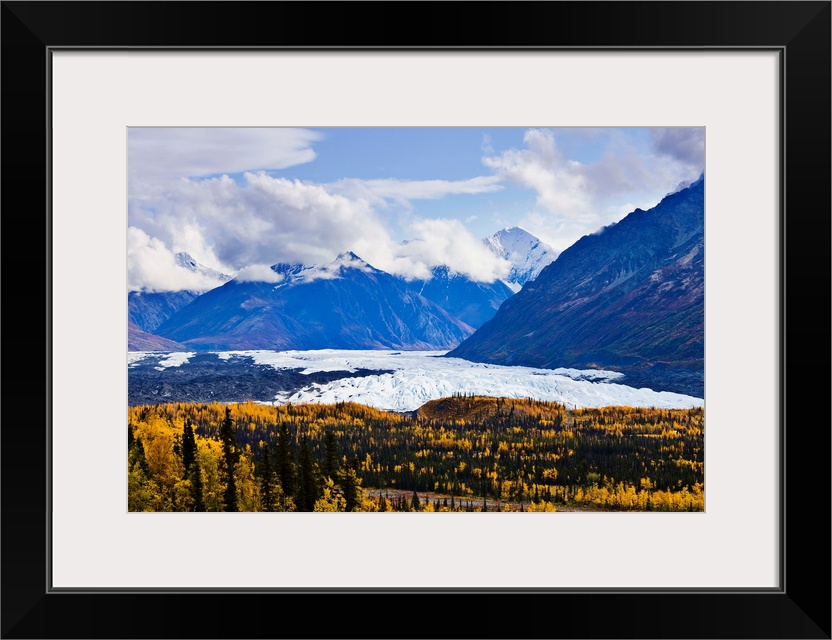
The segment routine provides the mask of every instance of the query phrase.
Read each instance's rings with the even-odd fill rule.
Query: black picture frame
[[[829,418],[830,216],[830,2],[743,2],[340,3],[248,2],[2,2],[2,25],[2,297],[5,309],[2,319],[2,544],[2,638],[460,637],[683,638],[830,638],[830,423]],[[462,48],[471,50],[545,48],[648,50],[683,48],[707,50],[766,49],[779,51],[783,84],[781,99],[781,347],[781,582],[778,590],[739,590],[507,592],[374,591],[286,593],[214,591],[203,593],[55,593],[48,588],[50,386],[48,338],[51,324],[49,278],[49,87],[50,51],[66,47],[94,49],[141,47],[194,49],[268,47],[293,48]],[[395,612],[396,628],[385,626],[385,612]],[[517,546],[494,550],[510,560]]]

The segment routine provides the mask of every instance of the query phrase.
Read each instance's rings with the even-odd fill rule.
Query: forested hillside
[[[556,403],[481,397],[456,397],[433,401],[412,414],[397,414],[347,402],[333,405],[177,404],[131,407],[128,412],[129,511],[449,511],[495,509],[533,511],[552,511],[565,508],[612,510],[704,510],[704,426],[702,409],[664,410],[624,407],[572,410]]]

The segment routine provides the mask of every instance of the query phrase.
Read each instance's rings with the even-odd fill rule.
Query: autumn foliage
[[[551,511],[567,509],[623,511],[702,511],[704,507],[704,420],[702,408],[677,410],[625,407],[570,409],[558,403],[471,396],[459,396],[430,402],[415,413],[400,414],[351,403],[328,405],[197,404],[181,403],[128,408],[129,511],[467,511],[480,510]]]

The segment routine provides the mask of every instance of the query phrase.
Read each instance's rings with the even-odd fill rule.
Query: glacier
[[[624,374],[610,371],[563,368],[550,369],[477,363],[457,358],[442,357],[447,351],[325,350],[305,351],[233,351],[217,352],[219,367],[223,361],[242,359],[279,370],[291,370],[306,373],[369,370],[392,372],[358,377],[341,378],[327,383],[316,383],[276,395],[270,403],[331,403],[348,401],[399,412],[415,410],[427,402],[457,393],[542,400],[562,403],[571,408],[584,408],[623,405],[662,408],[690,408],[704,405],[704,399],[671,392],[658,392],[645,388],[636,389],[617,382]],[[156,366],[184,366],[193,353],[171,353]],[[130,352],[128,365],[133,366],[146,357],[161,355],[153,352]]]

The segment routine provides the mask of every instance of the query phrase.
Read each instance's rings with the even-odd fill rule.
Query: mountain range
[[[176,254],[177,265],[215,280],[220,285],[206,292],[188,290],[169,292],[132,291],[128,295],[128,341],[130,350],[217,349],[393,348],[442,350],[452,348],[494,315],[501,304],[541,268],[541,262],[554,257],[554,251],[524,230],[516,227],[498,232],[482,241],[497,255],[510,261],[512,268],[506,279],[480,283],[443,265],[433,267],[430,279],[408,280],[379,271],[348,251],[326,265],[273,264],[274,282],[247,282],[203,266],[186,253]]]
[[[371,266],[351,252],[346,252],[327,265],[319,266],[277,264],[272,267],[278,282],[250,282],[234,280],[201,295],[171,316],[155,330],[158,335],[187,345],[196,350],[295,349],[344,348],[349,349],[447,349],[453,347],[475,330],[412,290],[406,281]]]
[[[128,322],[135,326],[128,325],[129,333],[134,343],[152,341],[157,337],[151,334],[167,319],[186,306],[204,291],[194,290],[182,290],[178,291],[155,292],[147,291],[129,291],[128,296]],[[218,286],[232,279],[232,276],[220,272],[200,264],[186,252],[180,252],[175,255],[175,261],[178,267],[205,277],[209,281],[213,280]],[[137,331],[142,331],[145,335],[139,336]]]
[[[649,211],[637,209],[618,222],[584,237],[559,254],[526,231],[516,227],[503,230],[483,240],[486,247],[513,265],[507,278],[489,283],[477,282],[442,265],[433,268],[430,279],[410,281],[375,268],[350,251],[323,265],[274,264],[269,282],[244,280],[213,272],[210,276],[225,283],[206,292],[184,291],[164,293],[134,292],[129,294],[129,349],[220,351],[224,350],[357,349],[451,350],[447,355],[477,362],[547,368],[604,369],[624,373],[623,385],[704,396],[704,177],[666,197]],[[206,269],[184,254],[181,265],[194,270]]]
[[[624,373],[623,384],[704,396],[704,176],[698,182],[667,196],[650,211],[637,209],[617,223],[580,239],[502,306],[476,333],[447,355],[480,362],[541,367],[603,368]]]

